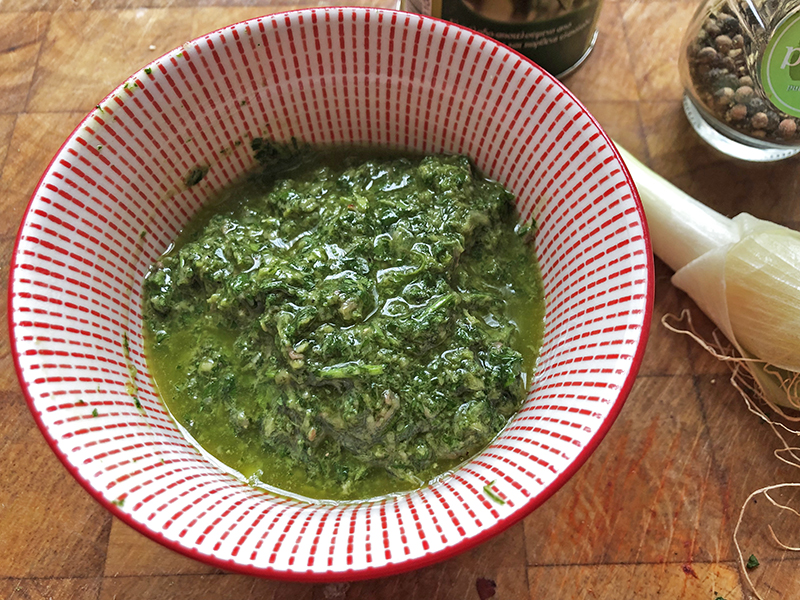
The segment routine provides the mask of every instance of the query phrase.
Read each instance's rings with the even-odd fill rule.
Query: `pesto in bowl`
[[[446,155],[369,158],[363,153],[305,152],[278,169],[262,169],[228,190],[192,221],[177,241],[151,268],[143,284],[148,366],[172,415],[204,449],[255,484],[310,498],[339,500],[370,497],[419,487],[486,447],[522,405],[535,364],[543,331],[544,297],[529,226],[519,226],[512,193],[478,173],[466,157]]]

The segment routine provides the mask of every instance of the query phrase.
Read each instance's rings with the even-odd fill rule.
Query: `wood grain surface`
[[[751,412],[729,381],[730,371],[687,337],[666,330],[661,317],[690,309],[699,333],[710,338],[714,328],[687,297],[670,284],[671,271],[657,260],[655,311],[645,359],[633,391],[611,432],[578,474],[538,510],[494,539],[449,561],[403,575],[371,581],[324,586],[282,583],[223,572],[169,551],[113,518],[68,475],[37,430],[19,389],[9,351],[6,320],[0,348],[0,598],[134,600],[207,598],[308,600],[419,599],[509,600],[744,599],[755,597],[740,568],[732,532],[748,495],[765,485],[800,481],[800,470],[783,463],[773,454],[780,443],[770,427]],[[84,115],[130,73],[184,41],[232,22],[300,5],[248,0],[0,0],[0,242],[3,291],[16,232],[32,191],[54,153]],[[586,63],[565,82],[613,138],[683,190],[729,216],[744,211],[800,229],[800,158],[769,165],[744,164],[722,156],[696,138],[682,111],[677,59],[681,36],[697,4],[687,0],[607,0],[602,9],[598,44]],[[800,547],[800,516],[775,509],[762,495],[748,502],[739,538],[744,556],[756,555],[761,565],[749,572],[764,600],[800,599],[800,553],[783,550],[769,533],[770,524],[783,543]],[[800,493],[778,495],[782,501],[800,509]]]

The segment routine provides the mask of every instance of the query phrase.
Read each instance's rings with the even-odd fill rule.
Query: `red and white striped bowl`
[[[594,119],[558,81],[509,48],[467,29],[422,16],[365,8],[322,8],[272,15],[233,25],[183,45],[132,76],[87,116],[56,155],[33,195],[18,237],[10,278],[10,328],[18,375],[30,407],[46,439],[72,475],[117,517],[166,546],[225,569],[284,579],[334,581],[387,575],[435,562],[470,547],[511,525],[542,503],[578,469],[609,429],[632,385],[646,342],[652,302],[652,263],[642,209],[624,164]],[[537,248],[547,292],[547,325],[538,372],[524,407],[490,447],[436,485],[401,495],[339,504],[303,502],[248,487],[205,458],[181,434],[155,392],[143,354],[140,285],[147,268],[209,197],[248,170],[254,162],[249,140],[258,136],[323,144],[354,142],[427,152],[467,153],[487,175],[516,192],[520,214],[538,221]],[[201,182],[187,189],[185,178],[195,167],[209,168]],[[483,492],[490,483],[500,502]]]

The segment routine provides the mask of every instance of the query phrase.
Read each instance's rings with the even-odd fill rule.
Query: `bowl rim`
[[[645,247],[645,263],[646,294],[639,340],[630,362],[630,369],[613,405],[593,436],[561,473],[528,502],[519,505],[513,513],[482,529],[473,536],[463,538],[448,547],[413,558],[380,566],[324,572],[282,570],[274,567],[241,564],[185,546],[140,522],[104,496],[71,463],[43,421],[23,375],[17,345],[13,311],[7,311],[10,348],[18,381],[25,397],[26,404],[46,442],[72,477],[105,509],[132,529],[171,550],[198,561],[230,572],[287,582],[318,583],[349,582],[397,575],[442,562],[479,545],[509,528],[527,516],[549,499],[572,478],[599,446],[618,417],[631,391],[641,366],[648,339],[654,304],[654,262],[651,243],[644,210],[632,177],[614,143],[595,118],[567,87],[554,76],[514,49],[491,37],[458,24],[435,17],[389,8],[343,5],[310,7],[278,11],[234,22],[196,37],[168,51],[140,68],[113,89],[100,101],[100,105],[122,92],[124,84],[139,71],[152,67],[188,44],[225,31],[233,27],[263,19],[299,14],[326,13],[346,11],[352,14],[368,13],[409,16],[464,30],[492,45],[498,45],[534,67],[582,110],[587,119],[594,125],[614,156],[631,191],[637,214],[642,224],[642,242]],[[18,268],[19,246],[32,204],[39,193],[43,182],[66,146],[93,116],[91,110],[63,141],[48,163],[29,198],[14,241],[8,277],[7,305],[11,307],[14,294],[14,276]],[[370,500],[347,502],[356,504]]]

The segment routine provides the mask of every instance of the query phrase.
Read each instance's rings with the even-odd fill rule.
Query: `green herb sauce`
[[[535,365],[543,329],[544,298],[528,227],[517,225],[511,192],[479,175],[466,158],[458,156],[368,158],[356,150],[343,159],[334,152],[294,155],[291,168],[263,169],[228,190],[197,217],[147,275],[143,285],[147,360],[160,393],[173,415],[205,450],[249,479],[300,496],[334,499],[364,498],[419,487],[487,446],[520,406]]]

